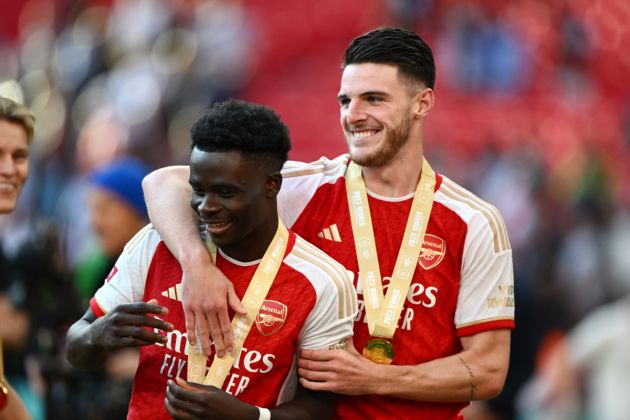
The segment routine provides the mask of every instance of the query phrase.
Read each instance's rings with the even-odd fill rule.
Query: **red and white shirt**
[[[459,338],[494,329],[514,327],[514,307],[512,253],[502,218],[496,209],[447,178],[436,173],[437,182],[434,202],[420,257],[393,340],[395,365],[415,365],[458,353],[462,350]],[[324,159],[308,164],[288,161],[283,170],[284,179],[279,199],[279,211],[284,224],[355,273],[359,272],[344,179],[350,157],[343,155],[333,160]],[[442,419],[462,418],[460,412],[467,403],[427,403],[396,398],[365,395],[366,396],[340,396],[336,416],[343,419],[387,418]],[[368,191],[368,198],[383,285],[386,293],[402,240],[414,194],[394,199],[380,196]],[[359,298],[359,312],[355,322],[354,344],[360,352],[369,337],[358,273],[354,278]]]
[[[352,285],[352,274],[331,258],[290,231],[289,241],[284,260],[238,357],[222,388],[241,400],[258,406],[271,408],[292,399],[297,385],[296,354],[299,348],[317,349],[329,347],[352,335],[353,323],[357,313],[356,294]],[[183,309],[181,303],[181,267],[150,224],[137,234],[127,245],[106,282],[96,293],[89,304],[96,316],[102,316],[120,304],[155,299],[170,312],[162,318],[174,325],[174,331],[168,333],[166,345],[156,344],[141,348],[139,366],[135,377],[128,419],[169,419],[164,402],[167,379],[178,377],[186,378],[188,346]],[[244,263],[233,260],[219,251],[217,255],[217,266],[233,282],[237,295],[242,298],[260,261]]]

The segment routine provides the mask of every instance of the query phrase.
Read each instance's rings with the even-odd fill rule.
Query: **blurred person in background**
[[[141,187],[142,178],[150,172],[150,168],[143,162],[135,158],[128,157],[113,160],[98,167],[88,176],[88,189],[87,200],[90,226],[96,237],[99,247],[95,255],[88,256],[84,261],[79,263],[75,277],[75,284],[85,301],[89,300],[100,286],[113,267],[116,260],[122,251],[126,243],[147,223],[148,217]]]
[[[0,97],[0,214],[6,214],[12,212],[15,208],[18,197],[27,178],[29,169],[29,146],[34,134],[34,118],[27,108],[5,97]],[[28,328],[28,315],[16,309],[11,300],[8,281],[9,274],[5,270],[5,261],[4,255],[0,255],[2,271],[0,275],[0,419],[17,420],[30,418],[27,410],[20,398],[5,378],[3,352],[3,343],[19,348],[23,346]]]
[[[97,248],[78,263],[72,277],[76,291],[79,297],[79,312],[74,313],[72,323],[84,311],[90,298],[103,283],[112,271],[115,262],[123,250],[125,245],[147,222],[148,218],[141,187],[141,180],[151,170],[144,162],[134,157],[118,157],[109,162],[100,164],[86,176],[87,189],[86,194],[87,202],[83,204],[87,210],[90,227],[96,238]],[[57,418],[74,419],[125,419],[131,391],[133,376],[138,364],[138,352],[134,349],[127,349],[113,355],[102,369],[91,372],[82,372],[68,367],[63,373],[64,377],[57,381],[53,373],[49,412]],[[64,351],[63,361],[67,364]]]

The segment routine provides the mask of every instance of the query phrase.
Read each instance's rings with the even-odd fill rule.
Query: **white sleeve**
[[[497,252],[495,248],[493,232],[487,220],[481,213],[476,213],[468,223],[468,230],[464,247],[461,275],[461,280],[455,317],[455,323],[458,330],[465,328],[472,328],[471,333],[475,333],[475,326],[480,324],[508,322],[512,323],[514,318],[514,285],[512,259],[512,253],[509,246]]]
[[[143,300],[145,286],[148,270],[157,246],[160,241],[160,237],[156,230],[149,224],[135,235],[126,245],[110,274],[103,285],[97,291],[93,299],[97,306],[95,312],[97,316],[105,314],[120,304],[132,303]]]
[[[281,189],[278,197],[278,211],[281,219],[287,228],[291,228],[314,195],[319,187],[327,183],[332,183],[339,179],[344,174],[347,167],[348,155],[342,155],[332,160],[323,157],[316,161],[310,163],[306,163],[293,161],[287,161],[282,169],[283,181]]]
[[[306,349],[327,349],[339,343],[346,338],[353,335],[354,320],[358,310],[355,298],[348,311],[348,300],[341,297],[356,293],[352,285],[353,273],[344,270],[345,278],[319,283],[323,286],[317,292],[317,301],[306,321],[301,333],[299,347]]]

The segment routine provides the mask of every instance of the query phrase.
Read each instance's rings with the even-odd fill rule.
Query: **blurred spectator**
[[[126,243],[146,224],[148,219],[141,186],[142,178],[151,171],[146,164],[136,158],[124,157],[99,166],[89,174],[86,206],[91,228],[96,236],[99,247],[78,264],[73,277],[75,287],[81,300],[80,311],[85,310],[89,300],[105,280]],[[134,349],[126,349],[111,356],[105,368],[92,373],[79,372],[68,367],[55,378],[50,392],[55,394],[50,397],[49,415],[53,418],[76,419],[124,419],[130,398],[132,381],[138,361],[138,352]]]
[[[142,178],[150,172],[149,166],[134,158],[121,158],[98,168],[89,176],[90,190],[88,194],[88,210],[91,227],[98,239],[100,249],[96,255],[89,256],[86,260],[80,263],[75,278],[75,283],[86,304],[101,285],[128,241],[149,221],[141,187]]]
[[[18,282],[14,281],[14,273],[0,246],[0,318],[2,322],[0,326],[0,419],[27,419],[28,414],[22,400],[6,379],[13,375],[13,386],[24,385],[24,376],[15,371],[13,363],[7,362],[8,368],[5,372],[5,358],[3,349],[5,345],[18,351],[25,347],[27,333],[30,321],[29,316],[20,305],[23,293]],[[18,197],[27,178],[29,169],[28,157],[30,144],[34,133],[34,118],[24,106],[6,98],[0,96],[0,214],[11,213],[15,208]],[[23,394],[31,390],[23,390]]]

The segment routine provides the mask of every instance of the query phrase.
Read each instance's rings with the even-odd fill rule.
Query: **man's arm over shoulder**
[[[188,166],[172,166],[159,169],[146,176],[142,184],[148,211],[151,220],[169,249],[182,266],[183,273],[182,284],[182,302],[186,320],[187,335],[191,345],[195,345],[198,334],[205,354],[210,356],[211,350],[208,336],[211,336],[218,354],[222,356],[226,348],[230,351],[233,345],[233,338],[228,311],[228,305],[238,313],[244,314],[245,310],[235,292],[232,284],[214,264],[199,235],[198,218],[190,206],[191,188],[188,182],[190,171]]]

